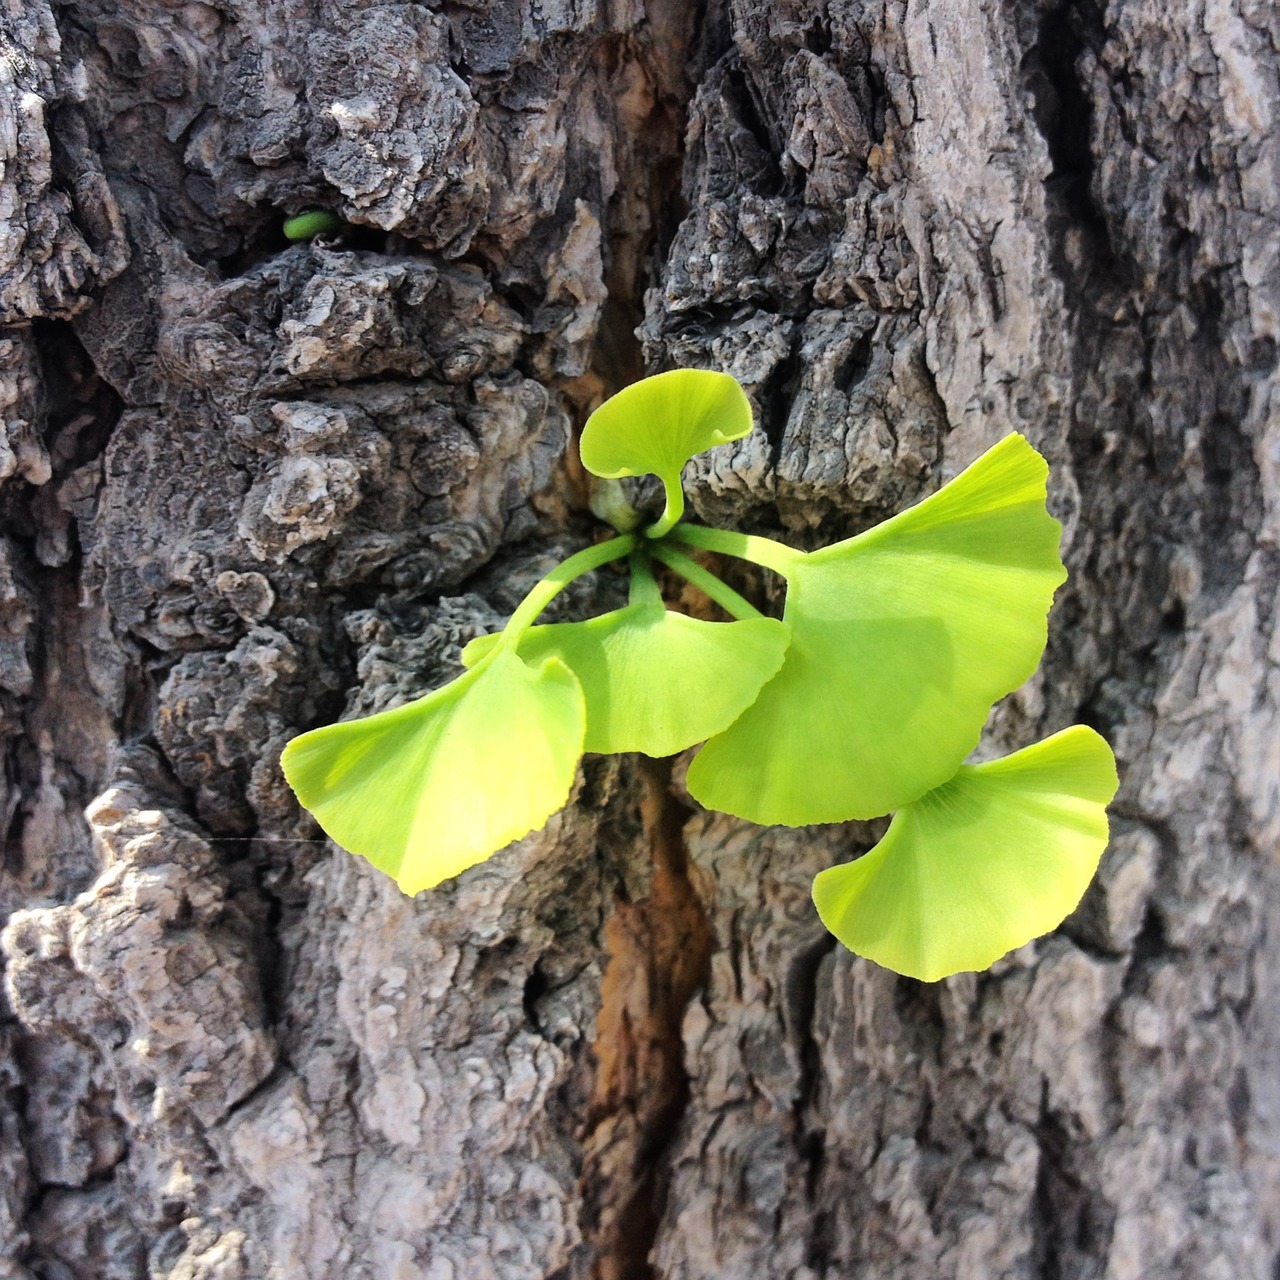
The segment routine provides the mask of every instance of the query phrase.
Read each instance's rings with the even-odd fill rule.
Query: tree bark
[[[1277,377],[1280,24],[1264,0],[709,0],[460,0],[456,5],[25,3],[0,14],[0,407],[0,682],[5,1000],[0,1027],[0,1280],[385,1280],[931,1280],[935,1277],[1265,1280],[1280,1248],[1280,629],[1280,381]],[[1114,743],[1123,779],[1100,877],[1066,926],[981,973],[927,985],[894,976],[837,948],[808,901],[813,873],[870,846],[879,824],[765,829],[699,810],[681,787],[686,760],[586,759],[570,806],[541,832],[417,900],[322,839],[280,777],[278,751],[299,730],[415,696],[454,675],[462,642],[497,625],[554,555],[593,536],[573,436],[599,399],[647,371],[688,364],[731,371],[749,389],[758,430],[688,469],[690,504],[703,519],[812,545],[846,536],[922,497],[1011,430],[1047,455],[1068,566],[1041,672],[994,713],[982,750],[999,753],[1081,720]],[[282,219],[310,205],[336,210],[347,224],[330,238],[290,246]],[[557,603],[569,615],[618,596],[607,572]]]

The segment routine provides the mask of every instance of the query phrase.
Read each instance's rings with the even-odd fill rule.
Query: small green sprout
[[[896,813],[884,838],[864,857],[819,873],[813,895],[822,921],[851,950],[897,972],[929,981],[979,968],[1059,925],[1078,903],[1108,842],[1106,807],[1118,787],[1112,752],[1096,732],[1077,725],[1001,760],[967,767],[992,705],[1030,677],[1044,652],[1049,605],[1066,575],[1058,551],[1060,527],[1046,509],[1047,464],[1023,437],[1009,435],[933,496],[866,533],[807,555],[772,540],[686,523],[680,475],[691,456],[751,432],[751,405],[728,375],[682,369],[645,379],[608,400],[589,418],[580,447],[586,468],[604,479],[655,473],[666,489],[666,509],[653,525],[628,531],[573,555],[533,588],[501,633],[473,640],[463,652],[464,673],[445,687],[391,711],[314,730],[288,743],[281,764],[298,797],[335,841],[390,874],[408,895],[438,885],[541,826],[567,801],[582,752],[671,755],[703,742],[687,773],[689,790],[703,805],[759,823],[800,826]],[[585,621],[534,625],[558,591],[583,574],[625,558],[632,576],[628,606]],[[701,549],[741,558],[780,574],[788,585],[783,619],[770,619],[689,555]],[[653,572],[661,564],[716,601],[734,621],[703,622],[667,608]]]
[[[292,242],[307,241],[322,235],[331,235],[337,233],[345,224],[337,214],[327,210],[313,209],[304,211],[285,220],[282,227],[285,237]]]

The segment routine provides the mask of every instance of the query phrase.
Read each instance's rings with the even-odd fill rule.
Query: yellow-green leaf
[[[531,662],[553,656],[563,661],[580,680],[585,697],[587,720],[585,750],[603,753],[638,751],[655,757],[673,754],[727,728],[782,665],[789,629],[776,619],[761,618],[725,623],[702,622],[647,600],[582,622],[534,626],[520,639],[519,654]],[[463,663],[480,661],[499,638],[486,636],[471,642],[463,652]]]
[[[580,447],[583,464],[595,474],[608,479],[653,473],[678,486],[680,472],[691,457],[712,447],[747,436],[752,428],[751,406],[739,383],[728,374],[688,369],[654,375],[634,383],[604,402],[589,418],[582,435]]]
[[[1095,872],[1108,840],[1107,806],[1118,788],[1114,759],[1108,744],[1093,730],[1077,725],[1030,747],[994,762],[962,767],[954,778],[897,812],[881,842],[857,861],[818,873],[812,895],[825,926],[850,950],[898,973],[931,982],[961,971],[984,970],[1002,955],[1057,927],[1075,909]]]
[[[447,686],[406,705],[373,716],[316,729],[289,742],[281,758],[285,774],[301,802],[335,841],[392,876],[407,895],[436,885],[488,857],[502,847],[540,827],[567,802],[583,746],[586,710],[577,678],[554,657],[530,666],[508,651],[502,651]]]
[[[1024,438],[1014,434],[998,444],[932,497],[860,536],[779,564],[789,583],[784,617],[793,634],[782,669],[730,728],[708,742],[690,766],[687,785],[701,803],[757,822],[795,826],[877,816],[910,802],[949,779],[976,744],[992,704],[1024,682],[1035,671],[1046,642],[1046,615],[1065,574],[1058,552],[1060,527],[1045,508],[1046,463]]]

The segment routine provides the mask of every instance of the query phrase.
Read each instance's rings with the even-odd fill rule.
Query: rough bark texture
[[[459,0],[458,4],[21,2],[0,12],[0,704],[5,1002],[0,1019],[0,1276],[5,1280],[419,1280],[790,1280],[972,1278],[1266,1280],[1280,1245],[1280,628],[1280,252],[1280,29],[1267,0],[711,0]],[[1080,719],[1106,732],[1122,762],[1114,841],[1096,885],[1065,928],[979,974],[921,986],[837,950],[808,903],[812,873],[868,847],[874,825],[767,830],[696,811],[671,767],[588,759],[571,806],[542,832],[417,901],[319,838],[278,775],[278,749],[297,730],[408,698],[453,674],[461,642],[497,624],[553,554],[591,536],[573,434],[598,399],[646,370],[692,363],[730,370],[755,399],[759,430],[689,469],[692,505],[704,518],[812,543],[848,534],[922,496],[1011,429],[1046,453],[1072,579],[1057,601],[1041,674],[994,714],[986,749],[1003,751]],[[336,209],[349,225],[333,239],[289,247],[280,222],[308,204]],[[605,573],[562,606],[599,605],[619,589]]]

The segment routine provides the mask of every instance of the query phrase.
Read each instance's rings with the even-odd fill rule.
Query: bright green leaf
[[[689,791],[706,806],[766,824],[802,825],[876,816],[908,803],[949,779],[976,744],[992,705],[1031,676],[1046,644],[1046,615],[1065,574],[1058,552],[1060,526],[1045,510],[1046,463],[1021,436],[1010,435],[932,497],[862,535],[780,565],[789,582],[784,618],[793,631],[783,668],[745,713],[701,750],[688,772]]]
[[[554,658],[533,667],[505,650],[443,688],[409,704],[367,718],[318,728],[291,741],[281,757],[285,775],[301,801],[336,842],[393,876],[407,895],[436,886],[542,825],[567,802],[583,746],[586,710],[576,676]]]
[[[604,753],[638,751],[656,757],[673,754],[729,727],[781,666],[788,641],[788,627],[768,617],[728,623],[705,622],[668,610],[659,602],[641,602],[582,622],[533,626],[520,641],[519,655],[532,663],[550,656],[561,659],[581,681],[587,707],[586,751]],[[497,641],[497,635],[474,639],[463,652],[463,663],[478,663]]]
[[[984,970],[1002,955],[1057,927],[1075,909],[1095,872],[1108,840],[1107,806],[1118,788],[1114,759],[1107,743],[1091,729],[1076,725],[1026,749],[990,763],[962,767],[954,778],[897,813],[881,843],[857,861],[820,872],[814,882],[813,897],[823,923],[850,950],[898,973],[931,982],[961,971]]]
[[[736,380],[727,374],[687,369],[659,374],[634,383],[604,402],[589,418],[582,435],[580,449],[584,465],[597,476],[612,478],[653,473],[676,486],[685,463],[699,452],[748,435],[753,427],[749,400]]]

